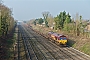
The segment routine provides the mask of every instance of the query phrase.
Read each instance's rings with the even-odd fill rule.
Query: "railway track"
[[[89,60],[90,59],[90,57],[87,56],[71,48],[66,47],[66,48],[61,48],[56,46],[58,49],[56,49],[56,51],[59,49],[59,52],[63,52],[62,54],[66,57],[67,54],[68,58],[70,57],[70,59],[73,59],[73,60]],[[56,45],[50,45],[50,43],[52,44],[50,41],[48,45],[50,45],[50,47],[49,48],[52,46],[52,47]],[[47,43],[46,44],[43,44],[44,46],[48,47],[48,46],[46,46]],[[35,34],[33,33],[33,35],[37,35],[36,33]],[[42,40],[42,39],[38,39],[38,40]],[[44,43],[42,42],[41,44]],[[45,40],[43,40],[45,42]],[[52,49],[52,50],[54,50]],[[31,30],[30,30],[31,31]],[[41,37],[40,37],[41,38]],[[44,38],[43,38],[44,39]],[[46,39],[47,40],[47,39]],[[54,47],[55,48],[55,47]],[[64,54],[63,54],[64,53]]]
[[[19,43],[20,39],[20,32],[18,28],[18,60],[20,60],[20,41]],[[18,27],[19,29],[19,26]]]
[[[26,33],[24,29],[20,26],[19,28],[21,33],[21,35],[23,42],[26,55],[26,60],[38,60],[31,46],[31,44],[27,41],[29,40]]]
[[[50,45],[50,43],[47,42],[47,43],[43,43],[43,42],[46,42],[45,38],[44,38],[43,37],[41,38],[41,36],[39,34],[38,39],[36,38],[36,40],[40,40],[40,41],[37,41],[44,46],[44,48],[46,48],[56,60],[58,60],[58,59],[67,59],[68,58],[68,60],[75,60],[72,57],[66,55],[69,55],[59,52],[59,49],[52,45]],[[31,33],[29,33],[35,35],[36,33],[32,33],[33,31],[31,31],[30,29]],[[41,41],[42,39],[43,41]],[[35,37],[35,36],[34,37]],[[39,37],[40,37],[40,38]],[[44,39],[44,40],[43,39]],[[41,41],[41,42],[40,42]],[[43,43],[43,44],[42,43]],[[63,54],[63,55],[62,54]]]
[[[58,50],[54,49],[55,48],[49,45],[46,43],[43,44],[43,42],[45,42],[45,41],[42,42],[41,40],[44,40],[39,38],[40,36],[38,36],[36,37],[36,36],[34,36],[35,34],[34,33],[30,33],[30,34],[33,34],[34,37],[36,38],[37,42],[42,45],[45,48],[44,50],[46,49],[46,50],[48,50],[50,53],[54,57],[54,59],[58,60],[57,59],[64,59],[64,58],[60,57],[62,54],[58,54],[58,52],[56,51],[59,50],[57,49]],[[37,37],[39,37],[37,38]],[[45,38],[44,39],[45,39]],[[40,40],[40,41],[39,41]],[[64,56],[63,57],[64,57]]]
[[[37,39],[33,36],[35,35],[30,34],[26,35],[31,37],[33,38],[30,38],[29,42],[30,42],[34,50],[36,50],[36,53],[39,53],[35,55],[37,55],[37,56],[39,60],[46,60],[50,59],[51,60],[55,60],[55,59],[50,53],[47,49],[45,49],[43,45],[41,45],[38,41],[37,43]],[[28,34],[28,31],[27,32]],[[39,56],[38,57],[38,55],[39,55]]]
[[[19,28],[24,31],[20,32],[22,33],[21,36],[22,34],[22,39],[24,42],[25,49],[27,60],[89,60],[90,58],[90,57],[87,56],[71,48],[67,47],[63,47],[63,48],[59,46],[58,46],[54,43],[53,43],[49,40],[42,36],[38,34],[31,29],[26,27],[23,25]]]
[[[17,60],[26,60],[25,51],[23,50],[25,50],[23,46],[25,46],[23,44],[23,40],[20,39],[22,39],[21,36],[21,32],[19,28],[21,26],[18,26],[18,32],[17,43],[18,43],[17,46],[17,54],[16,52],[17,56],[16,54],[17,58],[14,59]]]

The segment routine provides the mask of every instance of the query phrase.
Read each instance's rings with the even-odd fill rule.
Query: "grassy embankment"
[[[89,55],[90,55],[90,38],[84,38],[79,36],[78,38],[78,36],[76,37],[70,33],[64,33],[66,32],[52,30],[53,31],[55,31],[55,32],[64,34],[69,38],[68,42],[68,46],[69,44],[70,46],[75,48]],[[52,29],[48,28],[44,28],[39,26],[36,26],[32,25],[32,28],[36,30],[41,32],[42,33],[47,34],[49,30],[50,31]]]

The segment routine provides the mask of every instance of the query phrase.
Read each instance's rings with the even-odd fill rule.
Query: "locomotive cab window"
[[[60,40],[63,40],[63,37],[60,37]]]
[[[66,37],[60,37],[60,40],[66,40]]]
[[[63,40],[66,40],[66,37],[63,37]]]

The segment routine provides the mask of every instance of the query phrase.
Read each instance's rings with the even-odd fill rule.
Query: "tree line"
[[[15,25],[15,21],[12,15],[14,15],[12,13],[12,9],[9,8],[2,3],[0,1],[0,36],[4,36],[11,32],[11,31]]]
[[[75,18],[71,18],[71,16],[69,12],[68,13],[65,11],[60,12],[57,16],[53,17],[49,12],[43,12],[42,14],[43,18],[39,18],[34,20],[33,23],[34,25],[38,24],[42,25],[44,23],[46,27],[52,27],[53,25],[54,29],[54,30],[58,30],[65,31],[65,32],[74,34],[76,36],[88,36],[89,34],[89,32],[84,30],[86,29],[85,28],[88,24],[89,20],[86,20],[86,21],[82,19],[83,17],[77,13],[76,14]]]

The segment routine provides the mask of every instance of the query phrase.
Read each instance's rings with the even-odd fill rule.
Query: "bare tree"
[[[79,27],[78,29],[79,21],[79,15],[80,14],[76,13],[76,36],[79,36]]]
[[[47,19],[48,23],[48,25],[51,27],[55,25],[53,25],[54,21],[54,17],[50,14]]]
[[[49,12],[47,11],[43,12],[42,13],[42,14],[45,20],[46,18],[47,20],[48,15],[49,17]]]
[[[47,11],[43,12],[42,13],[42,14],[44,18],[45,26],[48,27],[48,23],[47,19],[49,15],[49,12]]]

